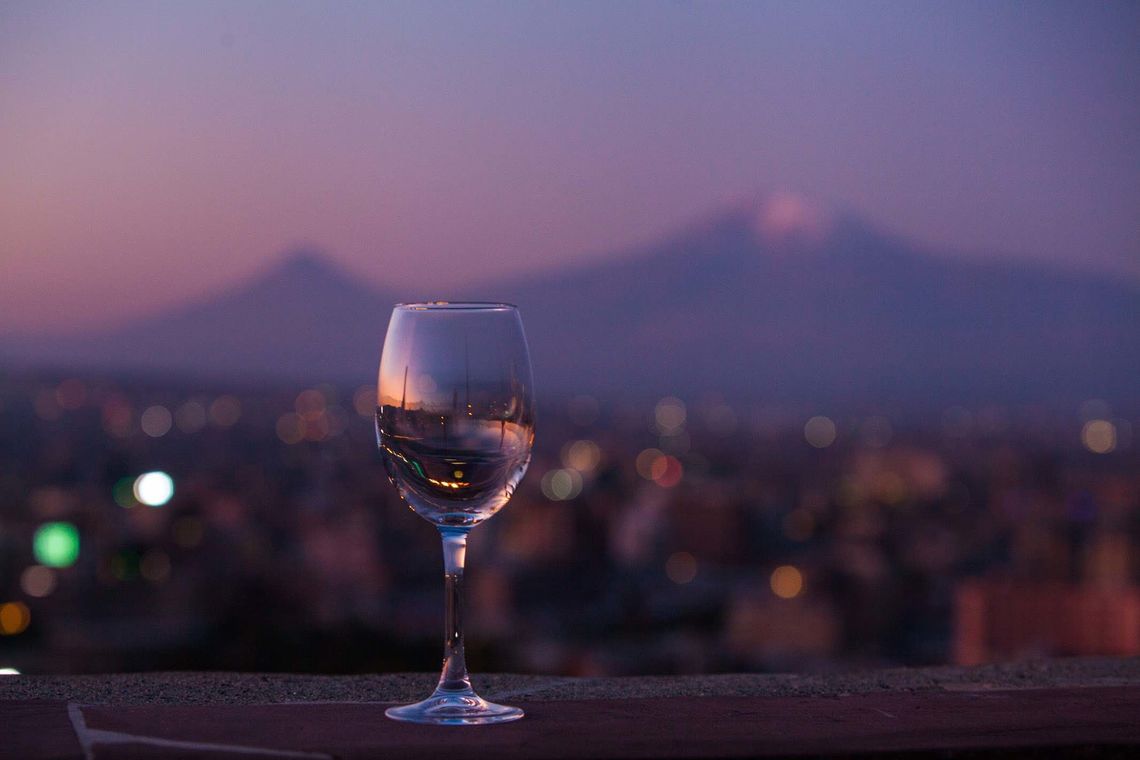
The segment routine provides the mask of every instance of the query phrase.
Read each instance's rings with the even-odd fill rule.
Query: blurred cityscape
[[[720,398],[673,398],[619,406],[588,396],[541,399],[535,457],[511,504],[472,534],[468,563],[468,650],[472,669],[573,675],[821,670],[1085,654],[1140,654],[1140,449],[1135,442],[1137,413],[1092,398],[1070,408],[951,407],[927,418],[897,419],[874,409],[852,417],[824,409],[732,405]],[[430,671],[438,662],[442,624],[440,548],[435,530],[399,502],[374,448],[375,387],[193,387],[161,379],[0,373],[0,667],[29,673],[191,669],[318,672]]]

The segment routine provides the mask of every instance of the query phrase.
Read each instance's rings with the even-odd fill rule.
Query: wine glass
[[[445,633],[443,670],[432,696],[420,702],[388,709],[385,714],[392,719],[421,723],[463,725],[506,722],[524,717],[521,709],[488,702],[474,693],[465,664],[462,622],[462,591],[467,534],[474,526],[492,516],[507,503],[528,467],[534,433],[534,399],[529,355],[518,310],[514,305],[495,303],[428,302],[396,305],[390,320],[379,369],[376,426],[378,445],[390,479],[411,509],[437,527],[442,537],[445,579]]]

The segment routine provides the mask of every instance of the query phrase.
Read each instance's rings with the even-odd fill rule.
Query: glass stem
[[[441,675],[436,691],[455,692],[471,692],[472,689],[465,662],[463,628],[463,581],[468,528],[440,528],[443,548],[445,579],[445,624],[444,657]]]

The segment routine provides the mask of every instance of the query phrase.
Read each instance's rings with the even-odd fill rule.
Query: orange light
[[[601,456],[600,450],[597,444],[590,440],[577,440],[564,445],[562,452],[562,458],[564,465],[580,472],[590,472],[598,466]]]
[[[791,599],[797,596],[802,592],[804,584],[803,576],[800,570],[790,565],[782,565],[773,571],[770,578],[770,587],[777,596],[783,599]]]
[[[427,481],[432,484],[438,486],[456,490],[470,486],[471,482],[459,481],[450,481],[431,478],[427,478]]]
[[[0,635],[16,635],[22,633],[30,625],[31,615],[27,606],[22,602],[10,602],[0,605]]]
[[[1107,454],[1114,450],[1117,444],[1117,434],[1115,425],[1110,421],[1101,419],[1095,419],[1084,424],[1081,435],[1082,442],[1089,451],[1099,454]]]
[[[375,386],[371,385],[363,385],[358,388],[354,394],[353,399],[353,406],[355,410],[361,417],[370,418],[376,413],[377,401],[377,390]]]
[[[297,414],[307,421],[313,420],[323,415],[326,407],[326,401],[324,395],[319,391],[315,389],[308,389],[301,392],[297,397],[295,401],[295,409]]]
[[[279,417],[276,424],[276,433],[280,440],[287,444],[295,444],[300,442],[304,437],[304,422],[296,413],[288,412]]]
[[[664,456],[663,452],[655,448],[649,448],[640,452],[636,459],[636,468],[639,475],[647,480],[654,480],[653,469],[657,460]]]

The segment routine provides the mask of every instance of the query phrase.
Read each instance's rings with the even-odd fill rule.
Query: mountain
[[[511,301],[521,307],[541,391],[627,395],[719,393],[731,398],[789,401],[1066,401],[1091,397],[1140,402],[1140,286],[1006,261],[989,263],[933,253],[880,232],[851,216],[832,213],[794,196],[778,195],[738,206],[655,244],[561,272],[453,294],[458,297]],[[7,363],[50,362],[57,366],[163,370],[201,376],[368,382],[373,378],[390,305],[400,299],[364,284],[318,253],[301,250],[252,280],[213,297],[115,330],[68,340],[0,341],[0,355]]]
[[[0,341],[0,356],[12,363],[124,371],[141,370],[217,379],[310,381],[318,378],[364,382],[375,375],[375,366],[361,377],[360,369],[377,361],[394,297],[386,295],[336,266],[325,254],[311,248],[289,251],[277,264],[246,281],[204,300],[131,322],[121,328],[62,338]]]
[[[984,262],[956,256],[939,256],[877,231],[852,216],[831,214],[792,196],[779,196],[729,210],[709,222],[627,256],[503,289],[521,307],[541,385],[576,385],[602,394],[716,391],[730,397],[810,401],[1052,401],[1096,397],[1140,401],[1140,286],[1134,282],[1117,282],[1010,261]]]

